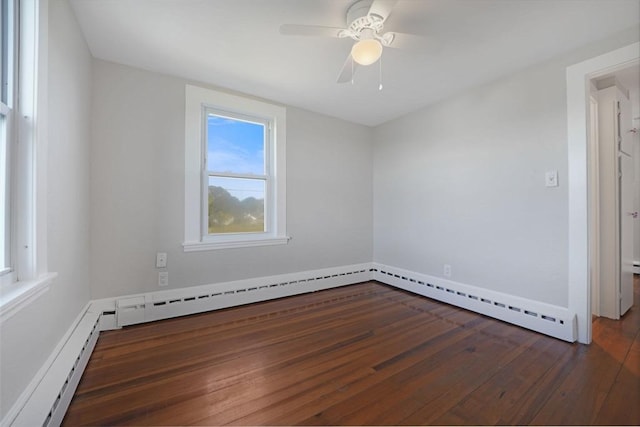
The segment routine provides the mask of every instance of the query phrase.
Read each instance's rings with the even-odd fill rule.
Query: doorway
[[[569,300],[568,309],[575,314],[577,328],[576,335],[579,342],[587,344],[591,342],[592,336],[591,307],[591,285],[590,274],[593,264],[590,249],[593,244],[593,234],[590,229],[590,219],[593,215],[590,203],[593,197],[590,184],[592,171],[590,167],[588,114],[589,108],[590,80],[635,65],[640,61],[640,43],[635,43],[571,66],[567,68],[567,109],[568,155],[569,232],[568,293]]]
[[[633,277],[634,263],[640,260],[640,227],[637,223],[640,199],[640,169],[637,165],[640,157],[640,135],[638,131],[640,116],[640,63],[632,65],[590,80],[589,142],[590,192],[592,196],[590,204],[590,257],[592,261],[591,278],[592,315],[618,320],[634,305]]]

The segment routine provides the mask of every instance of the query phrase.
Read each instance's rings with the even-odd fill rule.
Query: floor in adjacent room
[[[567,424],[640,424],[640,277],[634,276],[635,304],[620,322],[598,318],[593,325],[592,345],[572,344],[374,282],[360,284],[202,314],[145,324],[102,333],[66,416],[64,425],[326,425]]]

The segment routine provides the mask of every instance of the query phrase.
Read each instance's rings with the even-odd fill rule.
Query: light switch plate
[[[558,187],[558,174],[557,170],[553,170],[551,171],[547,171],[545,174],[545,186],[548,187]]]
[[[156,256],[156,268],[166,268],[167,264],[167,253],[164,253],[158,252]]]

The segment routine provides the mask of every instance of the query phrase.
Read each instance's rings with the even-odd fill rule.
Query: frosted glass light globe
[[[372,39],[367,39],[365,40],[361,40],[354,44],[351,51],[351,55],[354,61],[361,65],[370,65],[377,61],[381,56],[383,48],[379,41]]]

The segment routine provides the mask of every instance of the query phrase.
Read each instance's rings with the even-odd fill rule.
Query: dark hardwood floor
[[[539,425],[640,424],[640,313],[638,302],[620,322],[596,319],[592,345],[571,344],[370,281],[357,285],[106,332],[101,335],[65,419],[63,425],[314,425],[535,424]],[[635,278],[635,302],[640,301],[639,278]]]

